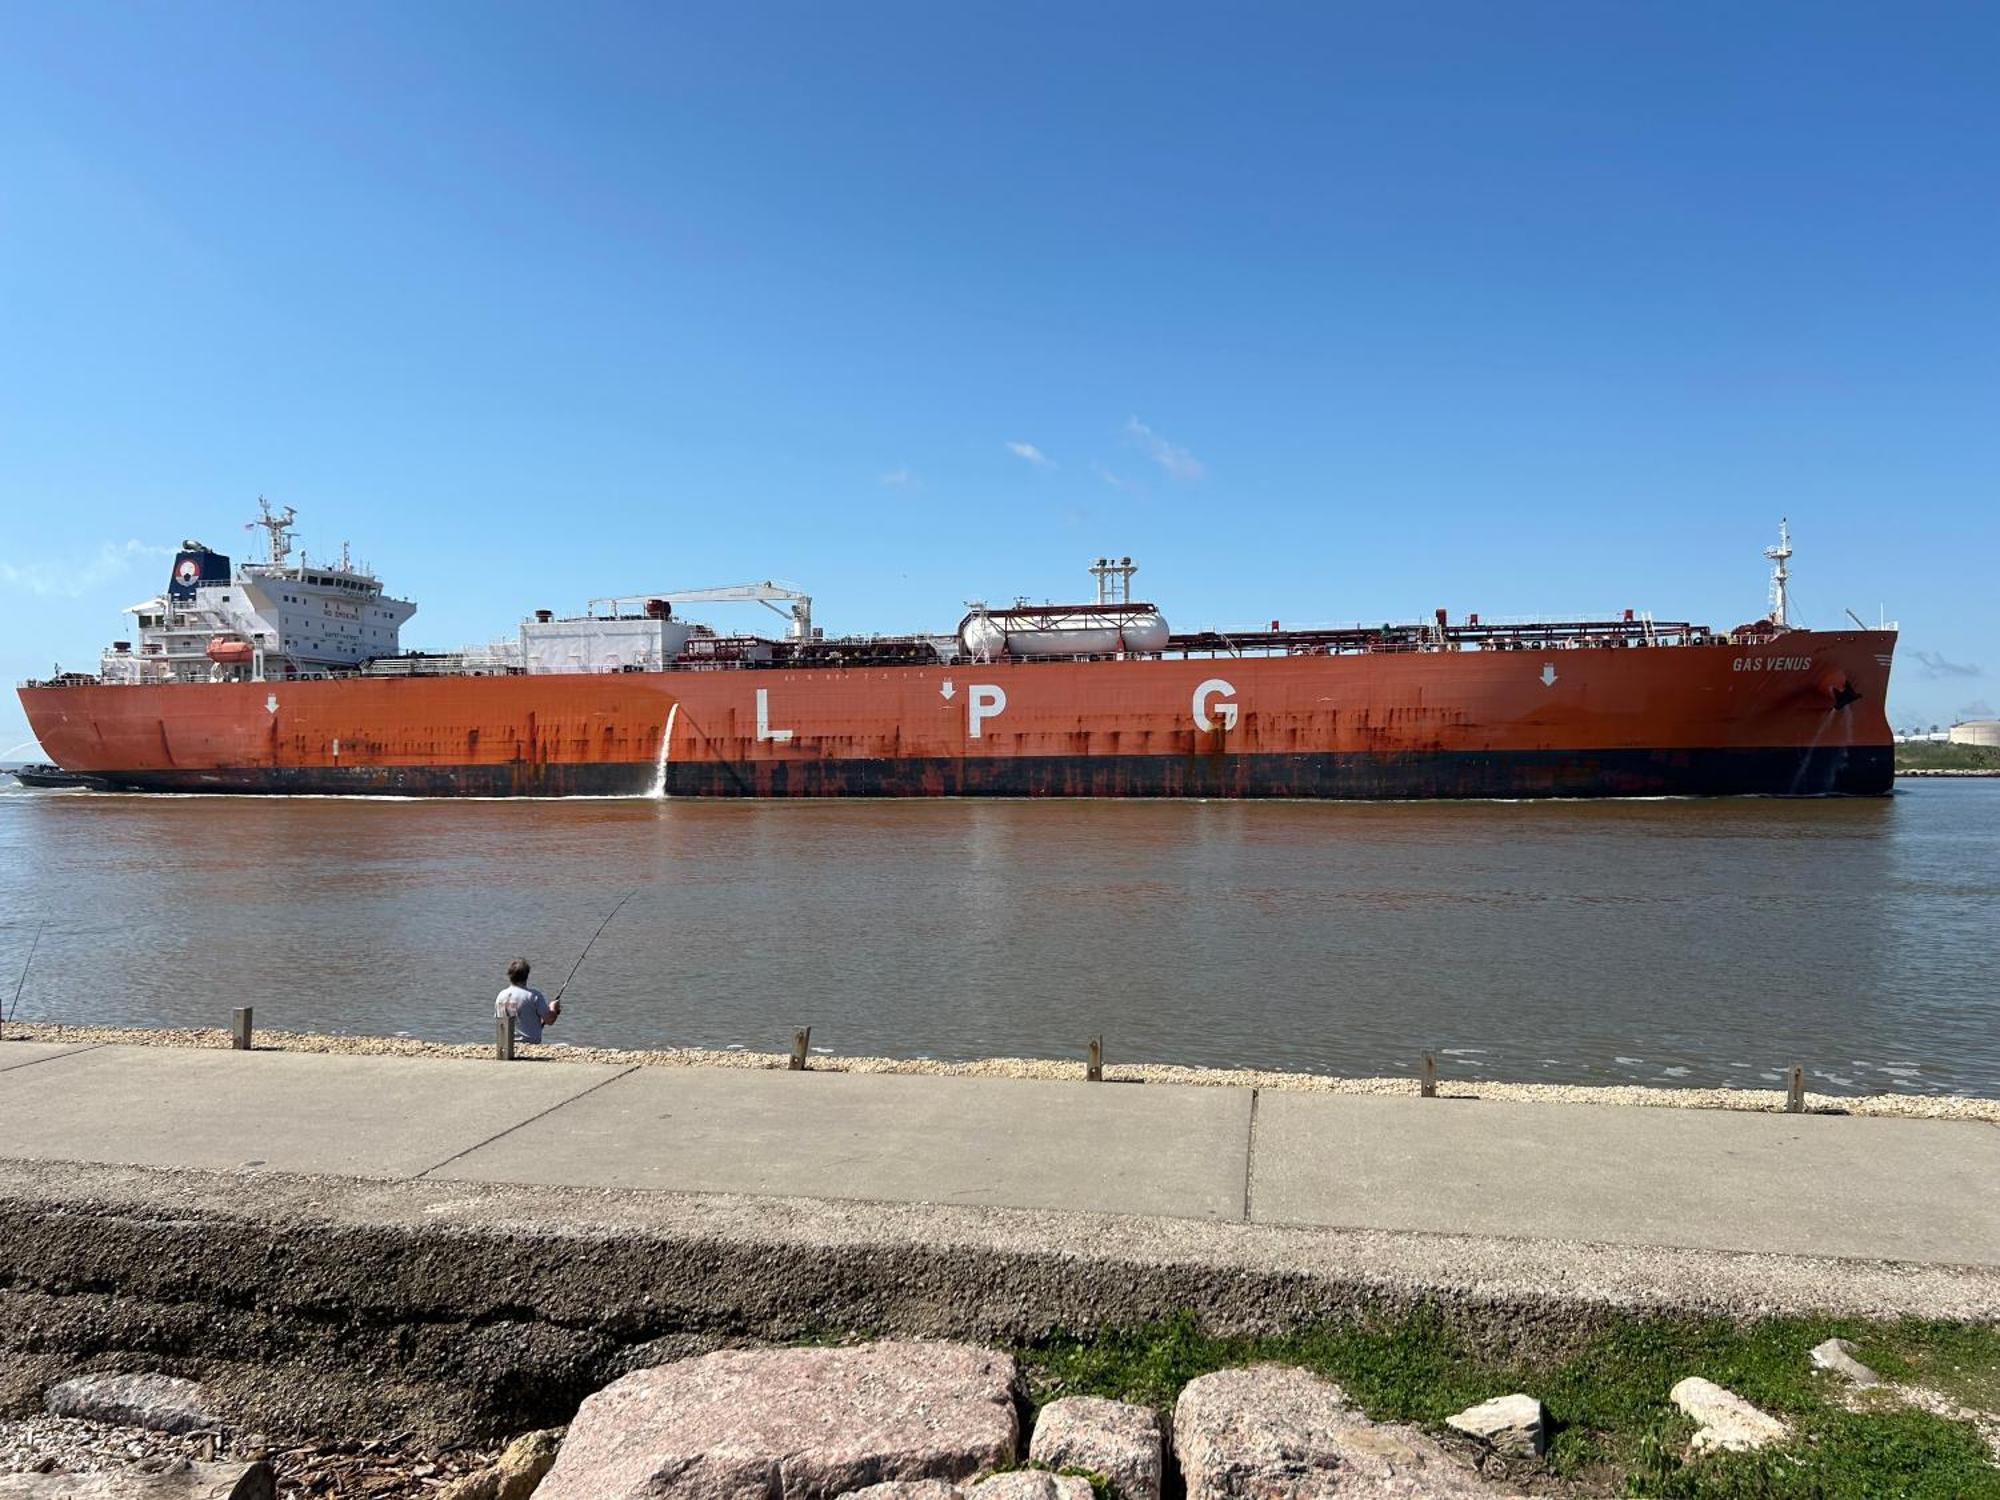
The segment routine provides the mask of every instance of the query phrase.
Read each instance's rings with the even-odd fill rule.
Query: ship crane
[[[702,589],[667,591],[594,599],[589,602],[589,612],[596,616],[600,606],[608,606],[614,616],[626,605],[643,605],[650,601],[663,601],[674,604],[753,602],[761,604],[789,620],[788,637],[799,642],[812,639],[811,597],[805,593],[767,581]],[[789,608],[780,607],[781,602],[789,602]]]

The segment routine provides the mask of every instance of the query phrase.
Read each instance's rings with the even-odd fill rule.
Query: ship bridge
[[[164,593],[126,608],[136,623],[136,641],[115,642],[102,658],[102,680],[120,683],[194,682],[246,678],[253,680],[313,677],[357,671],[373,659],[398,653],[401,626],[417,611],[414,602],[390,597],[366,566],[355,566],[344,543],[337,562],[316,562],[301,548],[294,562],[291,536],[297,512],[289,505],[279,514],[260,496],[260,518],[249,523],[269,532],[268,557],[233,568],[229,557],[193,539],[181,543]]]

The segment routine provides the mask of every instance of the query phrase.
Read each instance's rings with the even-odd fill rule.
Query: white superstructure
[[[338,563],[313,563],[304,550],[291,562],[292,507],[278,514],[260,497],[259,525],[269,532],[269,560],[231,568],[229,558],[193,540],[183,542],[165,593],[127,608],[137,622],[137,640],[116,642],[102,657],[101,680],[125,683],[196,682],[233,679],[274,680],[354,672],[373,659],[398,653],[400,627],[416,612],[415,603],[389,597],[366,567],[353,565],[343,545]]]

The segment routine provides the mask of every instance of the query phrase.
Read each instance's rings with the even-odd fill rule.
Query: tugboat
[[[10,773],[24,786],[42,788],[78,788],[102,790],[109,786],[103,778],[85,773],[68,771],[50,763],[35,763],[15,768]]]

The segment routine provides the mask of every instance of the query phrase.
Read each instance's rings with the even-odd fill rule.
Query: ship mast
[[[262,516],[251,524],[264,527],[269,534],[270,564],[273,568],[283,568],[291,549],[290,533],[295,517],[295,509],[288,505],[281,516],[274,514],[269,501],[261,495],[257,498]]]
[[[1771,607],[1770,618],[1773,623],[1781,627],[1789,625],[1787,588],[1789,575],[1787,564],[1793,553],[1790,543],[1787,519],[1781,518],[1779,544],[1764,549],[1764,556],[1773,562],[1773,571],[1770,589]]]

